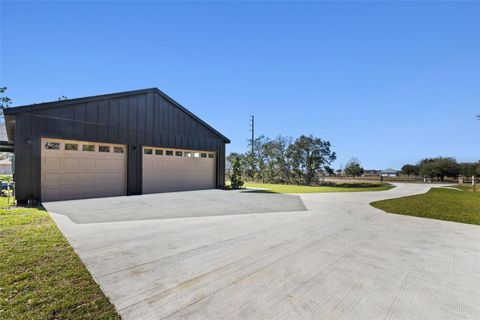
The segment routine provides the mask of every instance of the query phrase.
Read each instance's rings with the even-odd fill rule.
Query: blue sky
[[[480,159],[480,122],[474,119],[480,112],[480,2],[178,2],[33,2],[9,2],[1,1],[0,85],[8,87],[8,93],[16,105],[55,100],[62,94],[70,98],[151,87],[158,87],[233,140],[227,151],[245,151],[249,134],[249,114],[256,115],[257,133],[269,136],[312,134],[331,141],[338,156],[335,167],[345,164],[351,157],[357,157],[366,168],[400,168],[405,162],[415,162],[425,156],[454,156],[463,162]]]

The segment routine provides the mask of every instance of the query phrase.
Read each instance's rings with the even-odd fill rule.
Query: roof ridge
[[[136,95],[142,94],[151,91],[160,91],[157,87],[150,88],[134,90],[117,92],[90,96],[74,98],[70,99],[49,101],[45,102],[37,103],[15,106],[4,109],[8,114],[12,114],[19,113],[27,111],[17,110],[19,109],[35,107],[47,107],[52,105],[59,106],[74,104],[80,101],[84,101],[100,99],[108,99],[111,97],[125,96]]]
[[[23,105],[4,109],[3,111],[6,116],[19,114],[20,113],[27,112],[39,109],[54,107],[61,107],[75,104],[92,102],[99,100],[113,99],[126,96],[131,96],[143,94],[150,92],[154,92],[160,95],[178,108],[199,122],[222,139],[226,143],[230,143],[230,140],[204,121],[190,111],[172,98],[156,87],[135,90],[104,94],[63,100],[46,102],[35,104]]]

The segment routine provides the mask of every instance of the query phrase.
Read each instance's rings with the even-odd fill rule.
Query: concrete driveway
[[[368,205],[370,201],[426,192],[431,186],[401,184],[392,190],[379,192],[310,194],[300,196],[308,211],[304,211],[302,206],[295,212],[295,198],[267,198],[262,201],[278,202],[275,211],[266,203],[251,204],[250,209],[262,212],[247,214],[238,208],[239,197],[265,195],[256,193],[244,194],[238,192],[210,191],[223,205],[220,211],[209,197],[189,203],[187,193],[124,198],[133,203],[120,219],[83,218],[69,212],[69,202],[45,204],[60,228],[124,319],[480,319],[480,227],[471,225],[387,214]],[[158,214],[150,213],[147,220],[135,220],[148,205],[152,198],[158,206]],[[97,211],[89,202],[98,204],[97,200],[84,200],[84,214],[97,218],[106,208]],[[178,212],[179,219],[162,214],[162,208],[173,206],[168,202],[183,203]],[[197,212],[191,217],[186,217],[185,210]],[[192,199],[203,192],[191,192]],[[290,205],[282,210],[282,200]]]
[[[45,205],[48,211],[59,213],[66,216],[75,223],[91,223],[142,220],[182,218],[257,213],[278,212],[303,211],[307,209],[298,195],[291,195],[268,193],[253,190],[237,191],[213,190],[202,190],[198,191],[163,193],[137,196],[88,199],[65,201],[50,202]]]

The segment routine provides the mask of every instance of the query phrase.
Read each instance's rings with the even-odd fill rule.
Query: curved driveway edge
[[[456,223],[383,213],[368,204],[373,201],[426,192],[432,185],[398,184],[394,189],[378,192],[308,194],[300,195],[308,211],[277,212],[170,219],[160,219],[83,224],[73,224],[65,215],[51,214],[60,228],[124,319],[407,319],[480,319],[480,279],[480,227]]]

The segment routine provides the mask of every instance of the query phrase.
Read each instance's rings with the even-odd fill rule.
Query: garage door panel
[[[152,193],[215,188],[215,176],[216,172],[215,165],[215,158],[199,158],[200,151],[168,149],[163,149],[163,155],[157,155],[154,150],[161,148],[152,148],[148,147],[148,149],[153,149],[153,154],[145,154],[143,151],[143,193]],[[167,156],[165,150],[174,150],[173,155],[178,151],[182,151],[182,156]],[[197,154],[197,157],[186,157],[184,152],[190,152],[191,155]]]
[[[70,198],[77,197],[87,197],[92,193],[93,187],[89,187],[88,185],[64,185],[62,189],[62,192],[64,196],[68,196]]]
[[[79,160],[79,169],[83,169],[87,170],[93,168],[95,168],[95,159],[88,159],[82,158],[80,159]],[[81,155],[79,156],[83,156],[85,155]]]
[[[154,164],[152,160],[148,159],[145,159],[144,163],[143,161],[144,167],[145,169],[150,170],[154,168]]]
[[[110,163],[109,159],[96,159],[96,164],[95,164],[97,169],[103,169],[103,170],[111,168],[110,167]]]
[[[127,160],[126,153],[113,153],[114,147],[121,147],[126,150],[125,145],[112,145],[89,142],[60,140],[43,138],[42,141],[42,166],[41,171],[42,179],[41,183],[42,197],[42,201],[48,201],[124,195],[126,194],[126,168]],[[79,145],[78,150],[65,150],[65,144],[75,144]],[[95,151],[83,151],[81,145],[95,145]],[[58,143],[53,150],[46,149],[46,142],[51,142]],[[99,152],[100,146],[109,146],[110,152]]]
[[[110,163],[110,169],[115,170],[120,170],[124,168],[125,166],[125,159],[113,159]]]
[[[79,176],[79,181],[82,182],[90,182],[95,180],[95,173],[82,172]]]
[[[62,189],[58,188],[52,188],[44,187],[42,190],[42,197],[55,199],[57,198],[61,198],[62,194]]]
[[[64,173],[63,176],[63,182],[66,183],[78,183],[79,181],[79,174],[75,173]]]
[[[61,173],[46,173],[45,176],[45,181],[49,182],[50,183],[61,183],[62,179],[61,177]]]
[[[109,185],[115,184],[122,183],[124,179],[124,175],[116,173],[97,173],[96,176],[96,180],[97,184],[105,185]]]
[[[61,158],[56,155],[52,157],[45,159],[44,166],[44,168],[48,170],[49,169],[55,170],[61,168]]]
[[[95,178],[98,185],[98,183],[103,184],[110,184],[110,181],[112,177],[112,175],[107,173],[96,173]]]
[[[67,170],[78,170],[79,166],[79,159],[73,158],[65,158],[64,161],[64,168]]]
[[[114,181],[119,182],[123,182],[124,178],[124,175],[117,173],[111,173],[110,176],[113,182]]]

